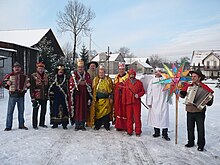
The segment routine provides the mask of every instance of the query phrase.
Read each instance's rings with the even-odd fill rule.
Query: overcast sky
[[[92,8],[97,17],[90,23],[93,29],[92,34],[92,48],[99,52],[107,51],[107,47],[110,46],[110,51],[115,51],[122,47],[128,47],[135,56],[140,57],[146,57],[155,54],[167,59],[177,59],[181,56],[191,56],[193,50],[201,50],[220,49],[220,0],[81,0],[79,1]],[[61,44],[61,46],[70,41],[70,34],[60,34],[57,29],[57,12],[63,10],[68,1],[66,0],[0,0],[0,30],[25,29],[52,28],[57,38]],[[84,37],[80,40],[89,48],[89,37]],[[81,49],[80,45],[77,49]]]

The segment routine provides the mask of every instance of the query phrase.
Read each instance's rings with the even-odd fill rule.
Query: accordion
[[[196,106],[199,110],[202,110],[206,105],[213,97],[213,94],[202,88],[198,86],[190,86],[187,91],[186,99],[185,100],[185,104],[188,105],[192,105]]]
[[[9,88],[9,91],[12,92],[18,91],[23,92],[25,89],[26,91],[26,86],[29,80],[28,76],[23,74],[17,74],[19,75],[14,75],[10,76],[9,81],[11,81],[11,84]]]

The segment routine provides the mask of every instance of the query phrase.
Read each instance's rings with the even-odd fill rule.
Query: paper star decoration
[[[179,91],[182,89],[184,82],[190,81],[191,79],[192,78],[186,75],[188,75],[190,70],[183,71],[184,67],[184,64],[181,65],[179,69],[173,64],[172,67],[172,71],[164,64],[163,64],[165,71],[166,69],[167,74],[162,74],[162,75],[165,79],[159,81],[154,84],[165,84],[163,91],[169,90],[169,97],[172,96],[173,93],[175,93],[178,98],[179,96]]]

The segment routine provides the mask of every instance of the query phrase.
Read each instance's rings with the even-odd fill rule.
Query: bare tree
[[[62,48],[64,54],[66,59],[69,59],[67,60],[72,61],[72,56],[73,52],[72,47],[70,42],[68,42],[64,44]]]
[[[121,47],[118,51],[120,53],[121,53],[124,58],[131,58],[135,56],[131,53],[129,48],[125,47]]]
[[[90,21],[95,18],[95,13],[90,9],[92,8],[87,7],[83,4],[77,0],[73,0],[75,1],[68,1],[68,3],[65,7],[63,12],[58,12],[57,18],[58,28],[60,32],[71,32],[73,37],[74,42],[73,49],[73,63],[75,60],[77,43],[77,40],[79,35],[82,34],[88,35],[88,34],[91,30],[91,28],[89,26]]]
[[[150,56],[150,62],[151,66],[155,68],[158,67],[162,67],[163,59],[158,56],[157,54],[154,54]]]
[[[181,57],[180,59],[180,63],[183,64],[184,62],[185,66],[185,69],[190,69],[190,58],[186,56],[185,57]]]

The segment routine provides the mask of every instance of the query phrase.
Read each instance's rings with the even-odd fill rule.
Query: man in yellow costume
[[[90,119],[91,121],[87,123],[89,127],[90,126],[95,125],[95,130],[99,130],[103,124],[106,130],[110,130],[110,121],[112,117],[112,108],[113,98],[112,100],[113,94],[113,83],[110,77],[105,75],[105,69],[103,65],[100,65],[98,73],[98,76],[95,77],[92,84],[93,92],[93,100],[90,112]]]

